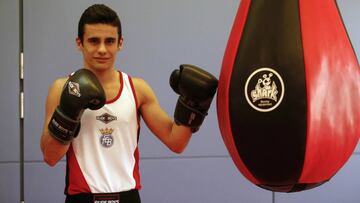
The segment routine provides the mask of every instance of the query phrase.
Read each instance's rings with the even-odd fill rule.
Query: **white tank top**
[[[101,109],[94,111],[86,109],[81,117],[81,126],[79,134],[73,141],[67,153],[67,170],[65,194],[92,193],[108,193],[126,191],[133,189],[140,189],[139,162],[138,140],[139,136],[140,124],[136,97],[131,78],[126,73],[119,72],[121,85],[118,95],[113,99],[107,102]]]

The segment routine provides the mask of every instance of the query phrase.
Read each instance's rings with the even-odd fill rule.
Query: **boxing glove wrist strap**
[[[197,131],[201,125],[207,113],[203,113],[197,109],[192,107],[188,105],[180,98],[179,98],[177,103],[176,108],[174,115],[175,122],[178,124],[186,126],[191,128],[193,133]]]
[[[64,144],[68,144],[72,141],[74,137],[76,137],[79,132],[80,126],[80,121],[74,120],[65,115],[61,110],[57,107],[54,112],[50,121],[48,127],[50,134],[51,135],[60,142]]]

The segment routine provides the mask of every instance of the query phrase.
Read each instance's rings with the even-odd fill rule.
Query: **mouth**
[[[108,62],[110,58],[96,57],[93,58],[99,63],[104,63]]]

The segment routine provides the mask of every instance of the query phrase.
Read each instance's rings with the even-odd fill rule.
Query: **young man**
[[[140,116],[149,128],[170,150],[180,154],[188,143],[193,132],[198,130],[209,108],[217,87],[217,82],[216,78],[199,68],[191,65],[181,65],[179,70],[175,70],[170,77],[170,84],[173,90],[180,95],[176,108],[173,121],[160,106],[154,93],[148,84],[140,78],[132,78],[123,72],[116,70],[114,66],[116,55],[123,47],[123,41],[120,21],[116,13],[107,6],[96,4],[86,9],[80,18],[76,43],[78,48],[83,54],[83,68],[66,77],[55,80],[50,88],[46,103],[46,112],[44,126],[41,141],[41,149],[46,163],[53,167],[66,153],[67,161],[66,184],[65,193],[67,202],[123,202],[141,202],[138,191],[141,187],[138,166],[139,162],[138,143]]]

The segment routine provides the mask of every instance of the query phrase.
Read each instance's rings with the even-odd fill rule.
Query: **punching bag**
[[[336,2],[332,0],[241,0],[224,55],[219,81],[217,100],[218,121],[222,137],[232,159],[239,170],[249,181],[268,190],[280,192],[295,192],[317,187],[332,178],[347,161],[356,147],[360,133],[360,79],[359,64],[343,23]]]

